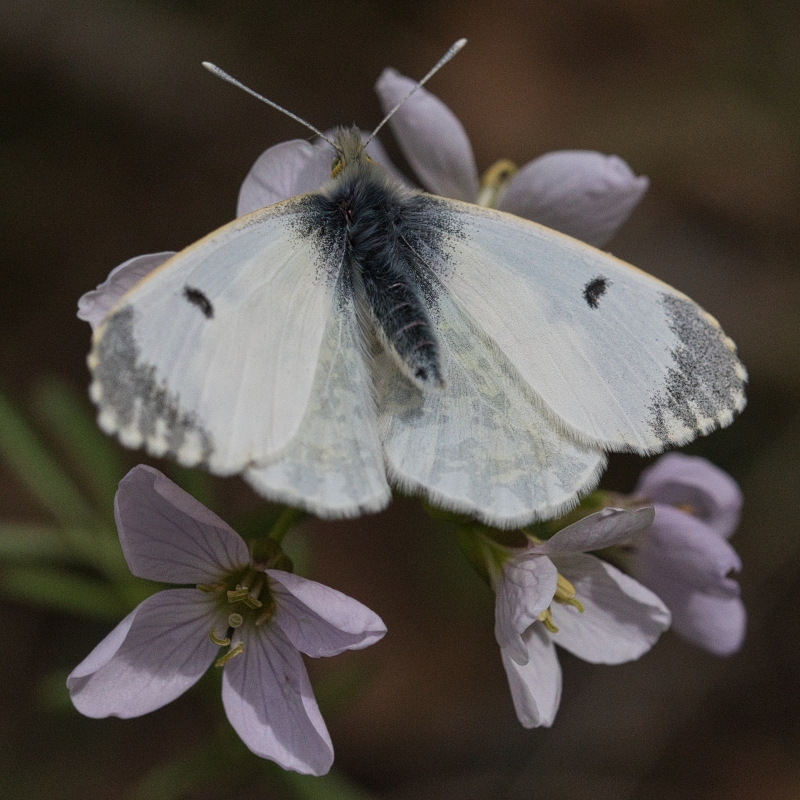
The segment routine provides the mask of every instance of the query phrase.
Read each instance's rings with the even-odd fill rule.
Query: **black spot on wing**
[[[599,299],[606,293],[608,286],[612,283],[608,279],[600,275],[591,280],[584,286],[583,293],[584,298],[590,308],[595,309],[599,308]]]
[[[184,296],[191,304],[195,305],[200,309],[207,319],[213,318],[214,314],[213,306],[208,298],[201,290],[187,285],[184,288]]]

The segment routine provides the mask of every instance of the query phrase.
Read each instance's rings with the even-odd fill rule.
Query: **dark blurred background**
[[[453,541],[410,500],[399,500],[382,515],[348,523],[307,523],[312,576],[356,597],[381,614],[390,629],[383,643],[330,661],[356,665],[370,680],[354,701],[326,714],[340,769],[375,797],[470,800],[548,798],[800,798],[800,475],[800,329],[797,308],[800,295],[800,5],[794,0],[626,0],[369,2],[157,0],[0,0],[0,355],[2,388],[23,408],[42,377],[57,376],[84,394],[89,327],[75,318],[76,299],[131,255],[181,248],[232,218],[240,182],[259,153],[273,143],[306,135],[299,126],[199,68],[208,59],[321,128],[354,121],[368,129],[381,119],[372,84],[386,65],[420,78],[454,40],[465,35],[470,45],[428,85],[464,121],[481,171],[502,156],[522,163],[550,149],[584,148],[617,154],[651,180],[651,190],[608,249],[683,290],[718,318],[737,344],[751,377],[749,406],[733,426],[691,446],[739,479],[746,497],[743,524],[733,540],[745,563],[741,583],[751,622],[743,651],[728,660],[716,659],[668,634],[639,662],[619,667],[592,667],[561,653],[566,692],[553,729],[525,731],[516,722],[493,634],[493,596],[465,566]],[[74,666],[109,628],[10,600],[0,606],[5,655],[0,664],[0,792],[2,796],[98,799],[124,796],[146,772],[202,738],[221,718],[221,707],[210,710],[191,692],[170,707],[136,721],[89,721],[42,699],[41,679]],[[42,512],[8,472],[0,470],[0,518],[38,520]],[[215,481],[216,509],[228,520],[259,503],[242,482]],[[615,456],[603,486],[628,492],[645,460]],[[209,786],[186,796],[211,799],[231,796],[229,789]],[[312,678],[323,682],[333,665],[312,663]],[[127,467],[143,459],[120,451]],[[382,139],[402,165],[389,134]]]

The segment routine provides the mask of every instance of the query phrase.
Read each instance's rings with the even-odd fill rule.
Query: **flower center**
[[[576,598],[576,591],[574,586],[558,572],[557,577],[557,585],[555,594],[553,598],[554,602],[575,607],[580,613],[584,613],[584,607]],[[553,622],[550,609],[549,607],[539,614],[538,619],[547,629],[551,633],[557,633],[559,629]]]
[[[240,571],[212,584],[196,584],[199,590],[208,593],[216,593],[223,608],[229,611],[226,632],[220,637],[213,628],[209,631],[209,637],[212,642],[220,647],[230,646],[233,632],[244,624],[263,625],[275,614],[276,606],[269,585],[269,578],[261,571],[248,567],[244,572]],[[222,667],[230,660],[245,651],[241,640],[215,662],[215,666]]]

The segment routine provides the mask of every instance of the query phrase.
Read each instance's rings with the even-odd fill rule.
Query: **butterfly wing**
[[[352,299],[344,297],[329,320],[320,351],[318,365],[308,405],[298,432],[276,461],[246,470],[243,477],[260,493],[273,499],[303,508],[324,518],[350,517],[382,509],[390,500],[391,494],[386,478],[370,375],[365,360]]]
[[[390,357],[383,352],[374,362],[381,434],[390,477],[404,490],[424,493],[432,502],[458,512],[472,515],[486,523],[504,529],[555,516],[576,505],[578,495],[594,488],[606,461],[603,452],[578,442],[543,410],[541,402],[526,386],[499,348],[452,302],[445,291],[439,291],[432,313],[439,339],[443,369],[447,383],[442,391],[422,391],[405,378]]]
[[[325,332],[336,309],[336,284],[341,265],[343,241],[323,240],[308,227],[302,198],[264,208],[223,227],[170,259],[124,295],[95,333],[89,363],[94,375],[90,393],[99,407],[99,425],[130,447],[144,446],[153,455],[171,455],[185,465],[204,464],[215,473],[228,474],[275,459],[294,438],[309,404]]]
[[[745,369],[738,360],[734,344],[709,314],[680,292],[608,254],[552,230],[509,214],[444,200],[452,213],[454,234],[447,239],[442,280],[457,306],[490,338],[525,383],[538,396],[553,422],[582,442],[603,449],[655,453],[670,445],[680,445],[729,422],[744,406]]]

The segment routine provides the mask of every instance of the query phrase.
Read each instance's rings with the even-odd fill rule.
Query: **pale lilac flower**
[[[617,664],[636,659],[649,650],[670,622],[669,610],[655,594],[611,565],[585,552],[616,545],[643,531],[653,520],[653,509],[643,508],[635,511],[608,509],[586,517],[558,532],[544,543],[532,545],[513,554],[493,578],[496,594],[496,622],[495,631],[518,719],[524,727],[550,726],[554,720],[561,696],[561,672],[554,645],[558,644],[580,658],[592,663]]]
[[[75,707],[88,717],[135,717],[164,706],[196,683],[213,661],[223,668],[222,700],[230,723],[251,751],[290,770],[318,775],[328,772],[334,756],[331,740],[316,703],[300,652],[313,657],[334,655],[348,649],[361,649],[379,640],[387,630],[379,617],[359,602],[319,583],[252,561],[245,543],[226,523],[152,467],[138,465],[121,481],[115,502],[115,514],[124,555],[134,575],[156,581],[197,586],[160,591],[136,607],[72,672],[66,682]],[[220,647],[230,648],[220,658]]]
[[[641,200],[649,184],[647,177],[637,177],[626,163],[617,156],[606,156],[593,151],[558,151],[545,154],[518,169],[508,161],[497,162],[480,182],[470,142],[460,121],[444,103],[424,88],[416,91],[393,116],[389,123],[404,155],[426,189],[434,194],[493,207],[537,222],[599,247],[608,242]],[[416,82],[387,67],[377,82],[376,90],[387,113],[408,94]]]
[[[740,584],[728,574],[741,571],[741,560],[727,540],[738,525],[742,502],[741,490],[729,475],[705,459],[671,452],[661,457],[641,475],[634,494],[655,506],[655,522],[633,545],[632,574],[662,598],[672,612],[674,630],[685,639],[721,657],[740,650],[746,629],[746,611],[740,597]]]

